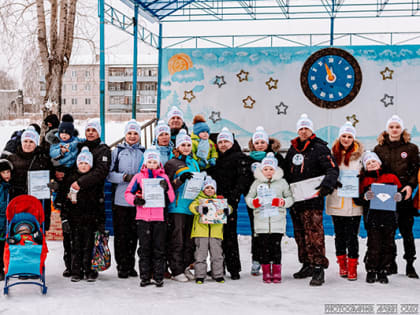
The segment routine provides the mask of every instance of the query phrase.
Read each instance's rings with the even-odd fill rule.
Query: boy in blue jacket
[[[9,182],[11,178],[11,173],[13,166],[11,162],[5,159],[0,159],[0,281],[3,281],[5,277],[4,270],[4,263],[3,259],[6,231],[7,227],[6,226],[7,222],[6,221],[6,210],[8,203],[9,196],[8,191],[10,186]]]

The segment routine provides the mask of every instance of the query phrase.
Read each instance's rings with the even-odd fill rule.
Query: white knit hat
[[[252,141],[254,145],[257,140],[264,140],[267,144],[269,141],[269,139],[268,134],[267,134],[262,126],[258,126],[260,127],[257,127],[255,132],[254,133],[252,137]]]
[[[217,139],[217,143],[222,140],[226,140],[234,144],[233,135],[229,130],[227,127],[223,127],[222,131],[218,134]]]
[[[269,153],[268,152],[266,156],[261,162],[261,166],[260,164],[261,169],[267,166],[269,166],[275,169],[278,167],[278,162],[274,155],[274,153],[270,152]]]
[[[181,144],[185,143],[189,143],[192,144],[191,138],[187,133],[185,129],[181,129],[176,137],[176,148],[178,148]]]
[[[33,141],[36,145],[37,147],[39,144],[39,139],[40,137],[33,126],[29,126],[23,133],[21,137],[21,142],[23,142],[25,140],[29,140]]]
[[[366,151],[363,156],[362,162],[365,169],[366,167],[366,165],[369,160],[376,160],[381,166],[382,164],[382,163],[380,159],[376,153],[375,152],[367,151]]]
[[[145,163],[149,160],[154,160],[160,163],[160,153],[156,148],[155,146],[150,146],[144,153],[144,157],[143,164],[147,164]]]
[[[85,133],[88,128],[92,128],[96,130],[100,137],[101,135],[101,127],[99,119],[95,118],[93,118],[88,120],[86,125],[85,128]]]
[[[93,165],[93,156],[88,147],[84,146],[81,150],[81,151],[77,157],[77,161],[76,163],[77,165],[82,162],[86,162],[88,164],[92,167]]]
[[[297,121],[296,125],[296,129],[297,133],[301,128],[307,128],[311,130],[312,132],[314,131],[313,126],[313,122],[309,119],[308,115],[304,113],[304,115],[303,113],[298,121]]]
[[[346,121],[346,123],[342,126],[341,127],[339,131],[339,137],[343,134],[351,134],[355,140],[356,136],[356,130],[350,121]]]
[[[140,137],[141,133],[141,127],[137,122],[135,119],[130,119],[132,120],[128,121],[126,125],[125,124],[124,135],[127,135],[128,132],[136,132]]]
[[[402,130],[404,130],[404,126],[403,121],[398,115],[392,115],[392,117],[387,121],[386,126],[386,130],[388,130],[389,125],[392,123],[398,123],[401,127]]]
[[[210,186],[214,188],[216,192],[217,188],[217,184],[215,180],[210,176],[206,176],[206,177],[203,183],[203,190],[208,186]]]
[[[169,111],[167,114],[167,117],[168,121],[173,117],[178,116],[176,117],[180,117],[183,121],[184,120],[183,116],[183,112],[178,108],[179,107],[173,106]]]
[[[156,139],[158,138],[161,133],[168,133],[170,136],[170,129],[168,125],[166,124],[164,120],[159,120],[159,121],[155,129],[155,135]]]

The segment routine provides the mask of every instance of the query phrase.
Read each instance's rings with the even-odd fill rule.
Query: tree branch
[[[49,64],[49,56],[47,40],[47,34],[46,29],[45,16],[44,5],[43,0],[36,0],[37,6],[38,29],[38,45],[40,54],[41,62],[43,66],[44,72],[46,76],[50,73]]]

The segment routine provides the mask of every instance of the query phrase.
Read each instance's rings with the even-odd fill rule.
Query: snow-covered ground
[[[362,304],[372,304],[376,314],[379,308],[378,304],[398,304],[398,315],[403,304],[419,304],[420,280],[409,279],[404,275],[405,265],[401,257],[402,241],[397,241],[399,256],[398,255],[399,274],[391,276],[389,284],[368,284],[364,281],[366,274],[363,263],[359,264],[359,280],[351,282],[338,276],[338,267],[335,261],[333,237],[326,237],[327,256],[330,261],[330,266],[326,271],[326,283],[321,287],[309,287],[309,278],[300,280],[293,279],[292,274],[298,270],[300,266],[297,261],[297,249],[294,239],[284,238],[282,244],[283,255],[282,264],[283,270],[282,275],[283,279],[281,284],[264,284],[261,279],[250,275],[250,237],[239,236],[242,267],[241,279],[233,282],[227,275],[225,284],[219,284],[211,280],[206,281],[203,285],[198,285],[194,282],[180,283],[167,279],[163,288],[152,286],[141,288],[137,278],[117,279],[114,260],[110,269],[100,274],[97,283],[88,283],[84,281],[72,284],[69,279],[61,276],[63,269],[62,255],[63,251],[61,242],[53,241],[48,243],[50,251],[46,263],[46,280],[48,287],[48,294],[43,297],[38,287],[31,285],[23,285],[10,288],[9,296],[0,296],[0,314],[114,314],[118,315],[139,314],[180,314],[184,315],[191,314],[250,314],[254,315],[265,314],[325,314],[325,305],[341,303]],[[360,239],[360,254],[364,256],[366,239]]]

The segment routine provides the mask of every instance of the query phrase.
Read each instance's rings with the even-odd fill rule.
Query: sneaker
[[[152,283],[150,279],[142,279],[140,283],[140,287],[145,287],[152,284]]]
[[[181,273],[181,274],[176,275],[178,276],[173,276],[172,279],[179,282],[187,282],[189,281],[187,277],[186,278],[185,274]]]
[[[260,273],[261,266],[259,262],[257,261],[253,261],[252,264],[251,271],[251,275],[256,276],[258,276]]]
[[[62,274],[62,276],[67,278],[70,277],[71,277],[71,270],[67,268],[66,268]]]
[[[231,271],[231,279],[234,280],[239,280],[240,278],[240,274],[235,272],[233,274]]]
[[[184,272],[184,273],[187,278],[187,279],[191,281],[195,279],[195,278],[192,272],[191,271],[191,267],[187,267]]]
[[[72,275],[70,280],[72,281],[70,282],[78,282],[82,280],[82,277],[79,275]]]
[[[310,282],[310,286],[320,286],[325,282],[324,269],[324,268],[320,266],[316,266],[313,270],[313,273],[312,278]]]
[[[132,269],[128,272],[128,276],[131,277],[138,277],[138,273],[137,272],[134,268]]]
[[[198,278],[195,280],[196,284],[203,284],[204,282],[204,278]]]
[[[118,273],[118,278],[123,279],[127,279],[129,276],[129,272],[124,270],[119,270]]]
[[[215,281],[218,283],[224,283],[225,281],[224,277],[218,277],[220,278],[216,278]]]

